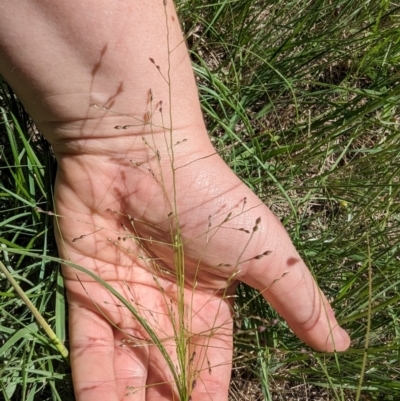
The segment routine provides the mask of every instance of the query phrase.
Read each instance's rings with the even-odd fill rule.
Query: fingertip
[[[339,350],[343,351],[347,350],[350,347],[351,339],[348,333],[342,328],[340,328],[342,340],[342,348]]]
[[[295,315],[295,319],[286,319],[289,325],[298,337],[316,351],[323,352],[344,352],[349,348],[351,341],[349,334],[341,327],[337,321],[333,310],[324,296],[322,294],[322,303],[323,307],[311,309],[315,311],[319,308],[319,312],[315,314],[309,313],[308,319],[303,319],[297,320],[298,315]]]
[[[327,324],[331,329],[327,339],[327,345],[325,351],[328,352],[342,352],[348,349],[350,345],[351,340],[349,335],[338,323],[335,316],[335,312],[324,296],[324,298],[326,303],[324,308],[327,313]]]
[[[336,326],[332,332],[329,339],[328,344],[325,351],[328,352],[343,352],[347,350],[349,348],[351,340],[349,335],[344,329],[339,326]]]
[[[349,334],[342,328],[338,324],[335,320],[324,326],[314,329],[310,331],[302,332],[301,331],[296,333],[300,339],[301,339],[311,347],[317,351],[330,353],[333,352],[344,352],[349,348],[351,340]],[[324,330],[328,325],[331,329]],[[325,336],[322,334],[325,330]]]

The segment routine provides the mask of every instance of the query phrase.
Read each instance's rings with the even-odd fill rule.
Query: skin
[[[0,71],[20,98],[37,125],[52,145],[58,162],[55,199],[58,227],[56,231],[60,255],[93,271],[131,301],[161,339],[175,364],[176,359],[170,306],[176,311],[177,290],[173,273],[175,269],[170,233],[178,218],[184,243],[185,261],[185,291],[188,355],[192,355],[196,381],[192,399],[226,400],[232,360],[232,297],[238,279],[259,290],[284,318],[299,338],[316,349],[324,351],[343,351],[349,347],[349,337],[338,325],[333,312],[279,221],[269,210],[234,174],[213,150],[201,114],[193,72],[172,2],[124,0],[120,1],[0,0]],[[78,401],[105,400],[172,400],[171,375],[161,354],[148,340],[148,335],[130,313],[98,283],[86,275],[63,266],[70,311],[70,348],[74,387]],[[170,129],[172,125],[173,162],[171,162]],[[134,346],[120,347],[128,337]],[[114,129],[119,125],[131,125],[125,129]],[[155,268],[155,259],[162,269]],[[135,242],[134,235],[143,239]],[[128,216],[135,218],[133,225]]]

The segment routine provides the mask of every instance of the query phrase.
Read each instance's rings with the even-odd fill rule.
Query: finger
[[[106,322],[96,314],[84,308],[70,304],[69,311],[70,320],[69,324],[70,330],[70,342],[72,375],[76,397],[78,401],[91,401],[97,399],[106,399],[112,401],[119,401],[115,386],[113,359],[114,359],[114,342],[112,330]]]
[[[317,350],[326,351],[342,351],[348,348],[350,341],[348,334],[340,327],[328,302],[316,283],[312,275],[293,245],[286,231],[276,217],[268,210],[264,210],[259,227],[260,231],[260,249],[272,251],[266,258],[254,259],[242,280],[246,283],[259,290],[272,305],[283,317],[298,337]]]
[[[140,340],[140,333],[127,329],[122,331],[119,329],[114,328],[115,347],[114,352],[114,371],[117,395],[119,400],[141,401],[145,400],[146,393],[145,389],[147,377],[147,371],[149,355],[147,343]],[[132,341],[132,338],[137,338],[137,341]]]
[[[124,393],[127,385],[132,386],[143,387],[147,374],[143,361],[137,361],[131,353],[124,352],[120,349],[116,350],[116,344],[114,338],[114,333],[108,322],[100,315],[72,302],[70,306],[70,340],[72,373],[75,392],[77,401],[94,401],[98,400],[119,401],[124,398]],[[140,394],[138,399],[145,399]]]
[[[231,373],[232,363],[232,326],[230,323],[229,327],[225,327],[222,331],[226,331],[210,337],[198,337],[191,346],[191,358],[192,364],[189,366],[191,377],[188,384],[188,388],[193,400],[201,400],[224,401],[228,399],[228,391]]]
[[[211,400],[216,401],[227,400],[232,364],[233,342],[233,321],[232,317],[233,303],[233,298],[226,298],[205,293],[201,302],[192,303],[192,312],[195,317],[192,328],[194,332],[200,334],[195,335],[190,338],[190,357],[188,367],[189,373],[188,386],[188,390],[193,400]],[[225,296],[234,292],[234,287],[226,290]]]
[[[187,290],[187,297],[186,314],[191,319],[184,331],[176,333],[172,328],[171,321],[166,320],[162,323],[164,339],[162,343],[165,349],[161,350],[154,345],[150,347],[149,374],[147,384],[146,401],[170,401],[174,399],[190,399],[219,401],[227,399],[232,363],[232,334],[233,330],[232,313],[232,302],[218,296],[206,293],[197,293],[192,298]],[[178,352],[181,356],[182,363],[179,363]],[[170,363],[168,363],[166,356],[170,358]]]
[[[214,336],[206,339],[202,338],[197,338],[187,350],[189,361],[185,366],[185,379],[182,383],[183,388],[181,390],[191,396],[193,400],[201,400],[224,401],[228,398],[228,390],[231,372],[232,360],[232,334],[231,332],[228,340],[226,336]],[[151,354],[149,369],[149,379],[147,383],[146,401],[170,401],[174,399],[181,399],[171,370],[171,366],[167,363],[165,357],[154,345]],[[179,370],[179,366],[176,354],[176,345],[171,343],[164,345],[167,352],[171,359],[173,367],[176,371],[181,380],[183,377]]]
[[[146,401],[169,401],[177,399],[180,399],[175,382],[175,377],[179,375],[179,365],[176,350],[176,345],[175,340],[170,340],[166,341],[163,341],[163,350],[158,349],[156,345],[150,346],[149,371],[148,379],[146,387]],[[173,369],[177,373],[174,378]],[[169,358],[170,363],[168,363],[167,358]]]

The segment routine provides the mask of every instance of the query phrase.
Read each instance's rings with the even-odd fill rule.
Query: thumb
[[[271,253],[265,258],[253,259],[241,280],[247,284],[260,291],[267,300],[287,322],[296,335],[303,341],[315,349],[329,352],[346,350],[350,344],[350,339],[348,335],[339,325],[329,303],[315,281],[311,273],[296,250],[283,226],[275,216],[266,208],[263,214],[258,228],[260,231],[258,248],[264,250],[268,249]]]

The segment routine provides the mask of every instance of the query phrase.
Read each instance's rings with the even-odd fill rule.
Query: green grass
[[[400,167],[400,67],[400,6],[384,1],[235,1],[207,2],[182,0],[177,3],[190,49],[206,120],[215,146],[231,167],[282,220],[297,247],[332,302],[338,317],[352,336],[352,348],[344,354],[330,356],[307,349],[290,331],[286,325],[266,303],[245,285],[239,288],[237,326],[232,398],[243,396],[250,381],[265,400],[282,400],[308,386],[324,387],[324,399],[345,400],[359,399],[394,400],[400,398],[400,243],[399,171]],[[3,83],[1,87],[0,231],[1,259],[61,341],[67,341],[64,291],[58,265],[49,257],[57,256],[51,217],[35,209],[52,210],[52,192],[55,164],[47,144],[35,131],[24,111]],[[0,274],[0,395],[6,400],[73,400],[68,364],[45,334],[4,276]],[[39,259],[30,257],[26,253],[50,256]]]
[[[51,217],[37,212],[35,208],[52,209],[52,190],[55,168],[55,164],[46,142],[38,135],[31,136],[28,132],[32,132],[32,125],[19,104],[1,82],[2,113],[1,136],[2,142],[0,181],[1,211],[0,232],[1,260],[43,317],[50,324],[61,341],[66,340],[65,304],[63,284],[58,265],[44,258],[39,260],[25,256],[23,252],[30,252],[45,256],[56,255],[56,250]],[[2,398],[6,400],[60,399],[65,399],[65,392],[71,393],[70,376],[68,364],[63,359],[52,342],[39,327],[33,315],[19,298],[15,290],[0,272],[0,360],[1,390]],[[19,255],[8,253],[7,248],[24,251]]]

